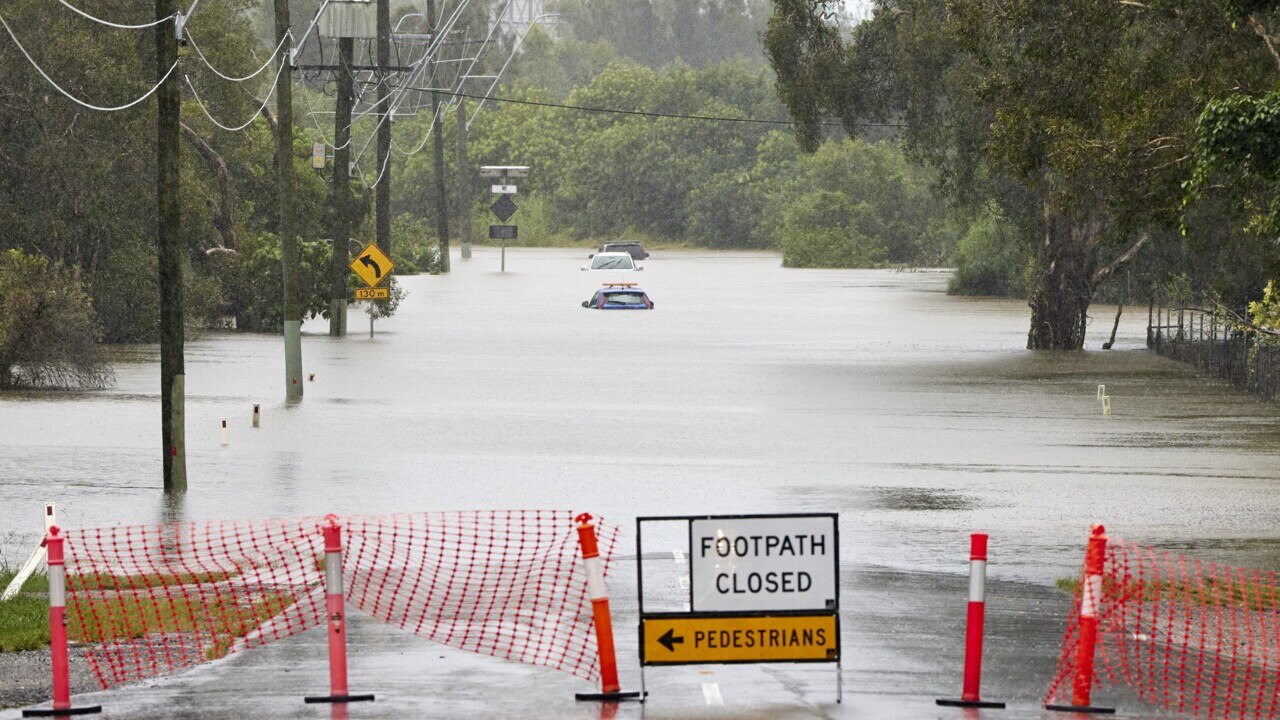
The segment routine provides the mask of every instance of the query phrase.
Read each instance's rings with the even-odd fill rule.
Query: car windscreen
[[[629,270],[634,268],[631,257],[627,255],[607,256],[597,255],[593,260],[592,265],[592,269],[620,269]]]
[[[644,293],[632,291],[613,291],[605,293],[605,302],[610,304],[629,305],[641,306],[646,304]]]

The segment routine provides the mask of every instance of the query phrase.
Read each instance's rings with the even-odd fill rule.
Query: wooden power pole
[[[376,228],[376,242],[388,258],[394,259],[390,234],[391,224],[391,172],[389,167],[391,147],[392,119],[390,93],[387,81],[387,76],[391,65],[390,52],[391,29],[389,7],[390,0],[377,0],[376,32],[377,36],[377,74],[378,78],[377,95],[380,120],[377,131],[377,175],[375,196]]]
[[[177,73],[172,73],[157,89],[157,123],[158,271],[160,303],[160,341],[163,483],[165,492],[181,493],[187,489],[185,454],[185,405],[183,247],[180,230],[180,91]],[[157,78],[163,78],[178,59],[178,39],[174,23],[162,20],[174,17],[177,11],[176,0],[156,0],[156,44]]]
[[[462,259],[471,259],[471,225],[469,213],[471,206],[470,192],[471,188],[467,148],[467,135],[465,98],[459,96],[456,110],[457,146],[458,200],[458,219]]]
[[[348,266],[350,250],[349,244],[353,226],[350,190],[350,131],[354,99],[353,38],[342,37],[338,39],[339,51],[337,94],[335,111],[335,147],[331,190],[334,221],[331,273],[330,314],[330,336],[346,336]]]
[[[440,261],[440,272],[450,272],[448,212],[443,150],[442,124],[439,109],[439,94],[434,89],[431,94],[434,170],[436,190],[435,214],[437,219],[437,230],[439,237]],[[437,24],[435,0],[428,0],[428,17],[429,31],[434,38]],[[434,53],[429,60],[429,73],[432,88],[436,85],[435,70],[436,66]],[[444,44],[435,42],[437,48]]]
[[[303,397],[301,341],[300,334],[302,311],[299,258],[294,211],[294,169],[293,156],[292,83],[291,68],[292,42],[289,36],[290,22],[288,0],[274,0],[276,40],[279,47],[279,62],[282,68],[277,74],[276,85],[277,108],[276,149],[277,183],[284,300],[283,304],[286,386],[286,400],[297,400]]]

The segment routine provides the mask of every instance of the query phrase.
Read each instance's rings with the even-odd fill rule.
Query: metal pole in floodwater
[[[936,704],[943,706],[978,708],[1006,708],[1005,702],[981,700],[979,694],[985,614],[985,588],[988,534],[975,532],[971,536],[969,599],[967,612],[965,658],[961,699],[937,699]]]
[[[50,527],[43,543],[47,553],[47,571],[49,590],[49,619],[53,698],[51,710],[42,708],[23,710],[22,717],[62,717],[72,715],[101,713],[101,706],[85,706],[72,708],[70,698],[68,644],[66,618],[66,580],[64,546],[64,538],[59,535],[60,529],[56,525]]]
[[[260,427],[260,405],[255,403],[253,406],[252,425],[253,428],[257,428]]]

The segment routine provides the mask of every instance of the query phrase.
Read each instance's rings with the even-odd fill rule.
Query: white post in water
[[[46,552],[42,543],[35,549],[13,578],[8,586],[0,596],[0,601],[8,600],[18,593],[25,583],[44,560],[46,556]],[[50,528],[56,525],[56,510],[54,502],[45,502],[44,516],[45,536]]]
[[[1103,415],[1108,416],[1112,415],[1112,409],[1111,398],[1105,394],[1102,399],[1103,403]]]
[[[1106,395],[1105,384],[1099,384],[1097,388],[1097,399],[1101,402],[1104,396]]]
[[[260,405],[255,403],[253,406],[252,423],[253,428],[260,428]]]
[[[229,433],[227,425],[227,418],[223,417],[221,420],[221,445],[225,447],[229,445]]]

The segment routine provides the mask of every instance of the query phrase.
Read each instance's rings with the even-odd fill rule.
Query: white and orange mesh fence
[[[1142,700],[1186,717],[1280,718],[1280,597],[1275,574],[1203,561],[1103,535],[1099,526],[1090,542],[1104,545],[1099,580],[1078,583],[1074,608],[1069,619],[1057,669],[1044,700],[1046,705],[1089,706],[1091,690],[1108,686],[1127,685]],[[1096,619],[1096,642],[1089,648],[1090,619],[1083,616],[1092,611]],[[1081,596],[1091,585],[1096,599]]]
[[[104,688],[173,672],[317,627],[325,622],[324,517],[298,519],[184,523],[65,531],[69,635],[87,645],[87,661]],[[590,681],[598,678],[597,650],[592,625],[592,607],[579,553],[574,511],[472,511],[340,517],[345,551],[342,563],[347,605],[417,635],[462,650],[560,670]],[[599,545],[606,572],[619,533],[616,525],[599,524]]]

